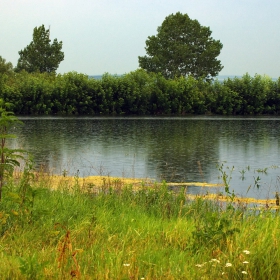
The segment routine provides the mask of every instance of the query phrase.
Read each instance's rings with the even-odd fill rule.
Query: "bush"
[[[228,79],[221,83],[220,81],[208,82],[201,80],[197,80],[191,77],[182,77],[167,81],[161,74],[147,73],[143,68],[121,76],[115,76],[105,73],[100,81],[90,78],[86,75],[72,72],[61,75],[42,73],[28,73],[24,71],[8,75],[0,74],[0,97],[5,101],[13,104],[12,110],[17,114],[30,115],[48,115],[52,114],[65,115],[176,115],[196,114],[243,115],[278,114],[280,109],[280,79],[274,82],[269,77],[257,75],[251,77],[247,74],[240,78]]]

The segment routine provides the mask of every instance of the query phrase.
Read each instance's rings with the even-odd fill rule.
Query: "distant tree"
[[[9,73],[13,72],[13,66],[11,62],[6,62],[6,60],[0,56],[0,74]]]
[[[160,27],[157,28],[158,34],[155,36],[149,36],[146,42],[146,48],[147,56],[139,57],[139,66],[149,72],[161,72],[165,78],[172,78],[191,75],[195,78],[202,78],[206,80],[210,80],[214,77],[217,76],[223,67],[217,58],[223,46],[221,42],[210,37],[211,33],[210,28],[199,25],[201,24],[196,20],[189,19],[189,15],[178,13],[167,16]]]
[[[25,70],[28,72],[37,72],[35,71],[44,72],[55,72],[57,69],[60,63],[64,58],[64,53],[61,51],[62,47],[62,41],[58,42],[57,39],[54,39],[52,45],[50,38],[50,30],[45,28],[43,24],[42,26],[34,28],[33,35],[33,41],[25,48],[19,52],[20,57],[17,65],[15,70],[18,71]]]

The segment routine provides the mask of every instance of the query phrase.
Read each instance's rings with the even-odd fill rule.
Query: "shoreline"
[[[232,198],[222,193],[193,194],[187,193],[187,187],[192,186],[203,187],[207,188],[224,187],[224,184],[215,184],[204,182],[184,182],[180,183],[166,182],[156,182],[155,180],[147,178],[127,178],[121,177],[99,176],[93,176],[81,177],[57,175],[37,172],[34,172],[34,180],[40,184],[41,181],[45,186],[48,181],[48,188],[55,190],[70,190],[73,188],[77,187],[86,192],[97,193],[105,189],[110,189],[121,190],[127,186],[129,186],[136,191],[144,188],[148,190],[157,188],[163,185],[163,184],[169,187],[177,187],[175,188],[183,187],[186,191],[186,199],[193,200],[200,198],[208,200],[214,200],[222,202],[232,202],[238,204],[255,204],[263,206],[267,209],[280,209],[276,204],[276,199],[259,199],[248,197],[240,197],[236,196]]]

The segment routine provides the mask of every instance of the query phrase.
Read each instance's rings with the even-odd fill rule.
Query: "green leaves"
[[[62,47],[62,41],[58,42],[56,38],[51,45],[50,34],[50,30],[45,28],[43,24],[42,26],[34,28],[33,35],[33,41],[25,48],[19,52],[20,57],[17,64],[16,71],[26,70],[28,72],[47,72],[51,73],[56,71],[60,63],[64,58],[64,53],[61,51]]]
[[[251,78],[248,74],[240,78],[228,79],[222,82],[218,81],[208,82],[202,79],[197,79],[192,76],[167,79],[160,73],[149,73],[142,68],[121,76],[116,76],[108,74],[103,75],[101,81],[90,78],[86,75],[74,72],[56,75],[52,73],[29,73],[23,71],[3,80],[2,85],[0,80],[0,96],[14,113],[18,115],[124,115],[165,115],[208,114],[231,115],[280,114],[280,79],[274,82],[270,77],[257,75]],[[9,117],[14,118],[11,114]]]
[[[10,129],[15,126],[22,123],[16,118],[12,112],[5,111],[6,104],[0,98],[0,199],[1,201],[2,190],[6,179],[10,178],[13,174],[14,169],[16,166],[20,166],[20,159],[24,159],[23,154],[23,150],[19,149],[11,149],[6,146],[6,139],[16,138],[13,134],[9,134]]]
[[[206,80],[210,80],[218,74],[221,70],[223,68],[220,61],[216,59],[222,48],[221,42],[213,39],[209,27],[202,27],[197,20],[191,20],[187,14],[182,14],[178,12],[174,15],[172,14],[165,18],[161,26],[157,28],[158,34],[155,36],[149,36],[146,42],[146,48],[147,56],[139,57],[139,66],[149,72],[154,72],[161,73],[165,77],[171,79],[182,76],[192,76],[197,79],[202,78]]]

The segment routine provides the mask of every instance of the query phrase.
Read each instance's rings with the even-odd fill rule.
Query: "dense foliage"
[[[102,80],[96,80],[85,75],[74,72],[58,75],[46,73],[28,73],[24,71],[10,74],[0,74],[0,96],[5,102],[12,103],[12,109],[15,114],[30,115],[49,115],[53,114],[64,115],[174,115],[199,114],[242,115],[280,114],[280,79],[275,81],[265,76],[256,75],[252,77],[247,74],[240,78],[228,79],[222,82],[216,81],[210,83],[202,80],[197,80],[192,77],[182,77],[171,80],[164,78],[161,74],[149,73],[140,69],[122,76],[103,75]]]
[[[218,75],[222,68],[221,61],[217,59],[223,46],[219,40],[214,40],[211,36],[211,31],[209,27],[200,26],[202,25],[196,20],[189,19],[189,15],[178,13],[167,16],[160,27],[157,28],[158,34],[155,36],[149,36],[146,42],[146,48],[147,56],[139,57],[139,66],[144,69],[150,72],[161,73],[164,77],[174,79],[172,78],[183,76],[192,76],[196,78],[201,78],[209,80]]]
[[[8,74],[12,72],[13,70],[13,66],[11,62],[6,62],[6,60],[0,56],[0,75],[5,73]]]
[[[43,24],[42,26],[34,28],[33,35],[33,41],[27,46],[23,50],[19,51],[20,57],[17,64],[16,71],[26,70],[28,72],[34,72],[38,71],[43,73],[44,72],[55,72],[57,69],[60,63],[64,58],[64,53],[61,51],[62,47],[62,41],[58,42],[57,39],[54,39],[52,45],[50,38],[50,30],[45,28]]]

